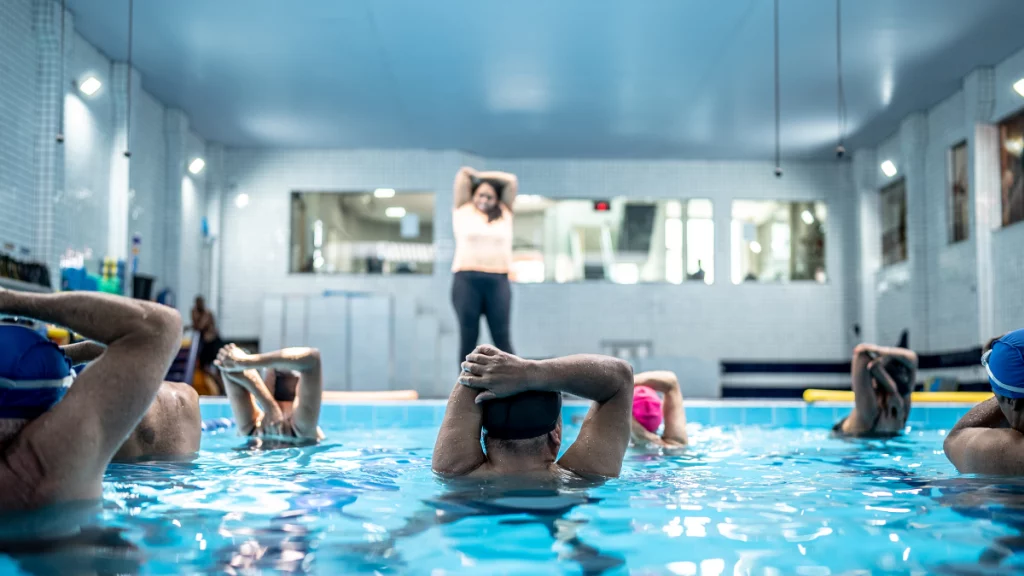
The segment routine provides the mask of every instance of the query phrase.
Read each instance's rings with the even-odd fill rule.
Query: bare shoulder
[[[956,431],[948,436],[943,445],[948,458],[961,473],[998,474],[1012,474],[1016,475],[1024,473],[1024,435],[1014,429],[1008,428],[971,427]]]

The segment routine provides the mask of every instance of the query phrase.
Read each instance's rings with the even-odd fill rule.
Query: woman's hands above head
[[[536,363],[501,351],[492,346],[484,345],[478,347],[468,355],[462,365],[462,373],[459,378],[459,383],[465,386],[483,391],[475,400],[479,403],[495,398],[507,397],[530,390],[531,382],[535,381],[534,371]]]
[[[246,369],[245,363],[252,359],[252,355],[247,354],[246,352],[234,344],[228,344],[219,351],[214,364],[222,370],[229,372],[240,372]]]

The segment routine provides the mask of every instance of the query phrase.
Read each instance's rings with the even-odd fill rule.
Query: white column
[[[881,266],[881,247],[880,236],[881,232],[878,191],[876,187],[878,166],[876,153],[874,149],[857,150],[854,155],[852,168],[859,215],[859,231],[858,260],[860,264],[859,278],[861,303],[860,310],[860,323],[862,340],[872,342],[877,340],[877,306],[876,275]]]
[[[901,124],[899,133],[902,164],[899,168],[905,179],[907,208],[908,252],[911,297],[910,346],[917,350],[929,351],[928,298],[929,261],[927,235],[927,196],[926,159],[928,136],[927,117],[922,113],[914,113],[905,118]]]
[[[969,161],[969,191],[973,208],[971,215],[973,219],[970,228],[975,234],[977,276],[975,283],[978,302],[978,343],[985,342],[994,336],[995,325],[993,299],[992,234],[1000,225],[999,139],[997,127],[991,124],[995,105],[995,74],[991,68],[982,68],[974,71],[964,79],[964,89],[966,113],[965,117],[970,127],[968,131]]]
[[[181,290],[181,262],[182,258],[181,243],[183,231],[182,222],[182,181],[185,173],[186,147],[188,128],[188,119],[181,110],[169,109],[165,112],[166,161],[167,173],[165,247],[166,253],[163,276],[168,287],[174,292],[178,310],[187,313],[190,309],[190,301],[194,294],[183,294]]]

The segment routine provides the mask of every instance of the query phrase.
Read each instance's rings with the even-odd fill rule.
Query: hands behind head
[[[242,372],[247,368],[241,364],[253,357],[234,344],[228,344],[219,351],[214,364],[222,370],[229,372]]]
[[[459,378],[459,384],[482,391],[476,398],[477,404],[491,399],[511,396],[531,389],[529,384],[533,379],[532,368],[535,363],[501,351],[492,346],[486,345],[478,347],[468,355],[462,365],[462,372]]]

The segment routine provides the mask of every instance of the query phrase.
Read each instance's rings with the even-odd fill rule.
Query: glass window
[[[519,195],[515,205],[513,266],[509,277],[515,282],[573,282],[587,280],[604,280],[625,284],[652,282],[669,282],[678,284],[690,280],[712,283],[714,277],[712,208],[710,200],[648,200],[632,198],[616,198],[606,201],[582,200],[554,200],[538,196]]]
[[[827,218],[826,205],[819,202],[741,201],[734,201],[732,208],[731,247],[732,252],[731,277],[733,283],[762,282],[810,281],[823,283],[827,280],[825,262],[825,229]]]
[[[880,200],[882,235],[882,252],[883,266],[887,266],[907,260],[906,206],[905,181],[899,180],[881,190]]]
[[[295,273],[332,274],[341,273],[382,274],[429,274],[433,273],[435,252],[433,242],[434,193],[399,192],[389,189],[379,189],[372,192],[296,192],[292,193],[290,272]]]
[[[949,206],[950,222],[950,243],[956,243],[966,240],[969,234],[968,150],[966,142],[961,142],[952,148],[950,152],[950,202]]]
[[[1007,226],[1024,220],[1024,112],[1007,120],[1000,124],[1001,189],[1002,195],[1002,225]]]

